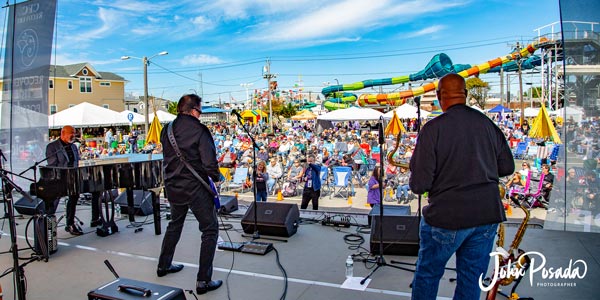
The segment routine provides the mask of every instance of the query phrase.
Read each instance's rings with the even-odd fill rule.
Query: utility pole
[[[271,90],[271,79],[276,78],[276,75],[270,73],[270,59],[268,58],[267,57],[266,64],[263,69],[263,78],[267,80],[268,95],[269,107],[269,120],[271,133],[273,133],[273,122],[272,103],[272,93],[275,92]]]
[[[522,75],[522,58],[520,50],[521,50],[521,47],[519,42],[517,42],[516,47],[516,51],[518,52],[517,57],[518,72],[519,84],[519,90],[520,112],[520,124],[521,128],[522,128],[524,120],[524,107],[523,96]]]
[[[504,97],[504,75],[503,68],[501,65],[500,68],[500,104],[503,105]],[[508,100],[506,106],[509,107]]]

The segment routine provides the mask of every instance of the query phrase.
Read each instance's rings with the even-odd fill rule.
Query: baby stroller
[[[283,197],[292,197],[297,195],[297,182],[293,181],[291,181],[284,184],[282,192]]]

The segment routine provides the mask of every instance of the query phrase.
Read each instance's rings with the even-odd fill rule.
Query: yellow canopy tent
[[[309,120],[316,119],[317,117],[316,115],[309,110],[303,110],[296,115],[291,117],[292,120]]]
[[[533,121],[531,128],[529,132],[529,136],[535,138],[550,138],[554,143],[558,144],[562,143],[558,134],[551,120],[550,119],[545,107],[542,106],[537,116]]]
[[[390,134],[394,135],[398,135],[404,132],[406,132],[406,130],[403,125],[396,113],[394,109],[392,118],[388,124],[385,129],[385,135],[390,135]]]
[[[144,146],[148,144],[149,142],[153,142],[157,144],[160,144],[160,135],[162,130],[162,126],[160,122],[156,113],[155,111],[153,120],[150,126],[149,131],[146,137],[145,141]]]

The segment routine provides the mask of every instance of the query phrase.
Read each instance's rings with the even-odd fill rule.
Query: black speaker
[[[293,235],[297,232],[299,219],[299,210],[297,204],[268,202],[257,202],[257,220],[258,230],[260,234],[275,236],[289,237]],[[241,222],[242,227],[245,233],[253,233],[255,229],[254,226],[254,201],[248,209]]]
[[[372,254],[379,254],[380,250],[379,246],[380,238],[379,224],[383,221],[383,239],[383,254],[413,256],[417,256],[419,248],[419,220],[417,216],[411,216],[406,214],[406,208],[399,206],[392,206],[384,205],[384,210],[383,219],[379,214],[379,208],[376,204],[371,212],[373,212],[371,225],[370,246],[370,250]]]
[[[411,214],[411,210],[410,206],[406,205],[383,205],[384,213],[385,216],[386,214],[386,210],[388,215],[394,215],[399,216],[403,215],[408,216]],[[379,204],[375,204],[370,211],[368,215],[368,225],[371,226],[371,224],[373,216],[377,215],[377,217],[380,213],[380,211]]]
[[[221,206],[219,210],[220,215],[221,214],[229,214],[234,211],[238,211],[238,200],[236,196],[228,195],[220,195],[219,197]]]
[[[45,213],[45,204],[43,200],[35,196],[30,196],[34,201],[32,202],[25,197],[21,198],[14,203],[14,207],[16,211],[20,214],[33,216],[34,215],[40,215]]]
[[[40,215],[33,218],[34,228],[34,249],[35,253],[42,256],[47,260],[50,254],[56,253],[58,249],[57,230],[57,221],[56,216],[52,215]]]
[[[134,202],[134,210],[135,214],[141,216],[145,216],[152,215],[153,211],[152,202],[152,196],[151,192],[147,191],[139,190],[133,190]],[[127,192],[122,192],[115,200],[115,205],[118,204],[120,205],[122,214],[129,214],[128,209],[127,196]]]

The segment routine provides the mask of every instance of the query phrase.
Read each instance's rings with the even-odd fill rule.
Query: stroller
[[[293,181],[291,181],[284,184],[282,192],[283,197],[292,197],[297,195],[297,182]]]

